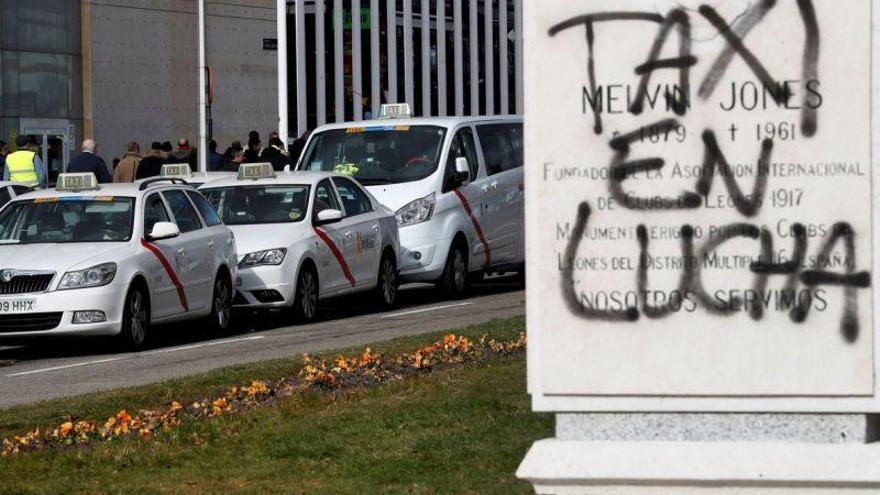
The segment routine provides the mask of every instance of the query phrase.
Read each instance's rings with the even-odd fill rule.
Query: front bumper
[[[440,278],[444,269],[452,238],[437,237],[436,232],[432,230],[432,221],[401,228],[399,232],[401,249],[401,263],[400,276],[402,282],[433,282]]]
[[[64,336],[103,336],[120,334],[126,288],[125,284],[110,284],[102,287],[57,291],[35,294],[8,295],[0,296],[0,305],[7,303],[14,309],[0,313],[0,341],[19,340],[26,338]],[[106,321],[98,323],[74,324],[72,320],[76,311],[101,311],[106,315]],[[16,310],[16,306],[26,308],[28,310]]]
[[[280,265],[270,265],[239,269],[236,282],[236,293],[233,303],[233,307],[255,309],[266,309],[286,307],[292,305],[295,291],[295,276],[285,262]]]

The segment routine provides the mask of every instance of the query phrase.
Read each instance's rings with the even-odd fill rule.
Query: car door
[[[342,210],[334,188],[329,179],[323,179],[316,185],[312,200],[312,225],[317,238],[315,244],[318,272],[320,295],[330,294],[351,289],[356,286],[356,280],[349,264],[352,257],[353,245],[353,234],[350,227],[350,220],[344,219],[338,222],[320,225],[318,221],[318,212],[328,209]]]
[[[143,209],[143,223],[144,227],[142,242],[145,248],[150,252],[146,257],[145,270],[151,292],[151,318],[162,318],[183,313],[188,305],[186,302],[185,291],[182,284],[179,288],[181,268],[179,263],[180,259],[176,254],[181,247],[182,242],[180,237],[153,241],[148,236],[157,222],[174,222],[160,193],[155,193],[146,197]]]
[[[235,250],[234,234],[223,223],[217,212],[203,195],[195,191],[187,191],[186,193],[198,211],[208,231],[209,236],[208,247],[213,260],[211,272],[216,274],[221,263],[225,260],[230,264],[237,262]]]
[[[371,286],[377,282],[382,246],[379,219],[370,199],[354,181],[340,177],[334,177],[333,182],[345,211],[346,218],[354,235],[354,255],[351,259],[351,268],[358,286]]]
[[[213,289],[213,257],[209,245],[211,240],[209,231],[203,225],[198,215],[183,190],[177,189],[170,189],[162,192],[168,205],[174,220],[181,232],[180,238],[181,244],[175,254],[180,260],[181,272],[179,277],[185,289],[190,311],[197,311],[207,307],[210,301]]]
[[[477,270],[488,266],[492,260],[492,253],[489,240],[486,235],[488,226],[486,216],[482,206],[485,186],[487,178],[482,168],[477,154],[473,130],[470,125],[458,129],[452,139],[446,161],[441,201],[449,202],[450,205],[438,204],[438,211],[443,211],[448,207],[459,212],[463,217],[463,226],[466,230],[469,243],[469,271]],[[457,184],[454,180],[455,162],[458,157],[466,158],[470,168],[470,180],[465,184]]]
[[[477,125],[477,138],[486,173],[486,181],[480,186],[483,193],[482,206],[486,220],[486,235],[492,248],[492,264],[513,263],[519,259],[520,245],[523,235],[523,206],[522,141],[522,125],[517,123],[492,123]]]

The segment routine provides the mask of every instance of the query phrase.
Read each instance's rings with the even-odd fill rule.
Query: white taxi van
[[[453,118],[400,118],[326,125],[319,128],[310,136],[297,168],[304,171],[330,171],[353,177],[381,202],[396,212],[402,250],[400,272],[402,281],[435,282],[452,296],[460,296],[467,290],[469,278],[488,272],[516,271],[523,274],[525,253],[524,233],[523,132],[521,117],[457,117]],[[407,105],[390,107],[399,115],[408,115]]]
[[[232,284],[237,272],[235,238],[201,194],[178,179],[155,178],[136,184],[98,184],[93,173],[81,174],[60,174],[56,188],[20,195],[0,210],[0,342],[29,340],[37,337],[69,335],[116,335],[131,349],[144,345],[150,325],[199,318],[218,330],[228,326],[231,314]]]
[[[302,320],[315,318],[318,299],[358,292],[374,291],[378,303],[391,307],[395,302],[398,288],[399,244],[397,223],[393,212],[382,205],[353,180],[338,174],[275,172],[269,163],[243,164],[236,178],[211,182],[200,189],[223,220],[235,232],[239,253],[239,274],[234,306],[252,309],[287,308]]]

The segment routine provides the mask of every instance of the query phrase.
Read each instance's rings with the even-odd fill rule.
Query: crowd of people
[[[160,175],[163,164],[188,163],[192,170],[197,170],[198,154],[196,148],[191,145],[186,137],[180,137],[175,149],[169,141],[152,143],[146,152],[142,153],[139,143],[129,142],[122,156],[114,159],[110,168],[99,155],[97,143],[92,139],[83,140],[81,152],[70,161],[66,168],[67,173],[93,172],[100,183],[114,182],[123,183]],[[308,132],[297,139],[288,150],[277,132],[270,132],[267,146],[263,146],[259,132],[250,131],[245,149],[239,140],[234,141],[222,154],[218,152],[217,143],[210,139],[207,160],[207,171],[237,171],[242,163],[270,162],[276,171],[282,171],[288,166],[293,167],[304,147]],[[0,141],[0,170],[3,180],[34,186],[46,187],[49,177],[48,172],[40,157],[39,150],[24,134],[15,138],[15,152],[10,152],[8,144]]]

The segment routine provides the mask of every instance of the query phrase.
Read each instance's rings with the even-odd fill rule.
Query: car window
[[[462,157],[467,158],[470,169],[470,181],[475,180],[478,175],[479,165],[476,154],[473,134],[471,128],[463,128],[458,131],[451,142],[444,175],[444,181],[443,192],[448,192],[455,188],[454,178],[455,164],[457,158]]]
[[[191,232],[200,229],[202,225],[195,211],[183,191],[177,190],[170,190],[162,193],[167,201],[176,222],[181,233]]]
[[[152,231],[155,224],[159,222],[169,222],[171,221],[165,206],[159,194],[152,194],[146,200],[144,208],[144,237],[147,238]]]
[[[355,183],[350,180],[334,176],[333,181],[336,186],[338,193],[345,208],[347,216],[354,216],[373,211],[372,203],[369,198]]]
[[[208,227],[210,227],[222,224],[222,222],[218,214],[210,204],[200,193],[192,191],[188,191],[186,193],[195,205],[201,214]]]
[[[333,192],[333,188],[329,179],[325,179],[319,182],[315,190],[315,195],[313,213],[313,218],[317,220],[317,213],[326,209],[340,209],[339,204]]]
[[[1,188],[0,189],[0,207],[1,207],[7,203],[11,198],[7,188],[3,187]]]
[[[90,242],[121,242],[131,239],[133,225],[134,199],[129,197],[97,196],[44,196],[34,200],[14,201],[0,211],[0,244],[22,244]]]
[[[477,131],[481,145],[488,175],[493,175],[523,166],[522,124],[491,124],[478,126]]]
[[[33,191],[34,190],[30,188],[25,186],[17,185],[13,185],[12,188],[15,195],[17,196],[28,193]]]
[[[266,224],[271,223],[293,223],[302,221],[305,217],[309,199],[309,185],[259,185],[226,187],[206,189],[201,191],[205,196],[210,204],[219,214],[225,224],[232,225]]]

